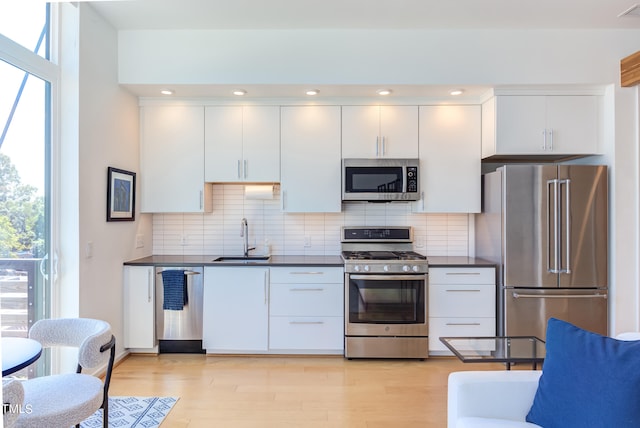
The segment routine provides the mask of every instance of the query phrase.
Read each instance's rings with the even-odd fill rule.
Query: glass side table
[[[464,363],[495,362],[506,364],[506,369],[510,370],[513,363],[532,363],[532,370],[536,370],[538,363],[543,363],[546,353],[545,342],[534,336],[508,336],[506,337],[440,337],[440,341],[460,359]]]

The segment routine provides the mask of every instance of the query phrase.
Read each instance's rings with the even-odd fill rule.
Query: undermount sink
[[[264,262],[269,260],[270,256],[222,256],[214,259],[213,262],[247,262],[245,263],[254,262]]]

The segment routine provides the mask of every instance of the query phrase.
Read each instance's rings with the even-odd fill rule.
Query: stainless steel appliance
[[[428,262],[425,256],[412,251],[412,229],[408,227],[342,227],[342,257],[345,263],[345,358],[428,358],[427,281],[428,275]]]
[[[156,267],[156,334],[159,341],[159,353],[204,353],[202,346],[203,328],[203,267]],[[165,291],[162,272],[167,270],[173,270],[182,271],[186,282],[186,297],[187,303],[180,310],[164,309]]]
[[[550,317],[566,320],[588,330],[607,335],[607,312],[608,263],[607,258],[608,199],[607,166],[571,165],[515,165],[503,166],[483,176],[483,209],[481,214],[475,216],[476,244],[476,256],[494,261],[498,266],[497,327],[498,335],[546,337],[546,324]]]
[[[343,188],[342,197],[343,201],[414,201],[419,199],[419,182],[418,178],[419,166],[419,159],[342,159],[342,184]]]

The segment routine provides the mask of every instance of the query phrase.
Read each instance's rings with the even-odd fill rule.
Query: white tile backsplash
[[[345,226],[412,226],[414,230],[414,250],[429,256],[469,256],[469,223],[471,214],[429,214],[411,213],[411,203],[344,203],[342,213],[314,213],[300,214],[282,213],[280,206],[279,185],[272,200],[244,200],[244,186],[240,184],[215,184],[213,188],[214,209],[212,213],[196,214],[153,214],[153,253],[159,255],[228,255],[241,254],[243,246],[240,234],[242,217],[247,218],[249,226],[249,244],[256,247],[255,254],[262,253],[266,238],[274,255],[340,255],[340,227]]]

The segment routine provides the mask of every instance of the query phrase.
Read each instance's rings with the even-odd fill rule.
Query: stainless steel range
[[[345,358],[416,358],[423,359],[428,357],[428,327],[427,304],[428,262],[426,257],[413,251],[413,230],[409,227],[342,227],[342,257],[345,263]]]

